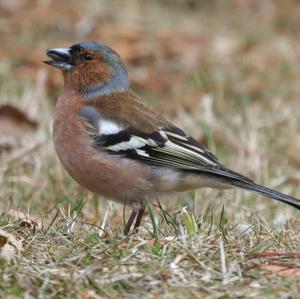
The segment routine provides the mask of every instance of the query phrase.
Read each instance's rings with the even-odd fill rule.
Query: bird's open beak
[[[48,64],[51,66],[64,70],[70,70],[73,66],[72,61],[72,57],[69,48],[52,48],[46,50],[46,54],[53,60],[45,61],[43,62],[47,64]]]

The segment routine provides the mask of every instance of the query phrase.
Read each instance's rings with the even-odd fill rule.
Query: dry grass
[[[122,235],[123,221],[123,207],[114,203],[103,233],[100,227],[110,204],[77,186],[62,169],[54,153],[50,131],[54,99],[61,87],[62,79],[58,72],[49,71],[42,63],[44,48],[69,45],[78,40],[95,39],[110,44],[120,52],[128,64],[134,87],[142,96],[210,148],[224,164],[251,177],[261,183],[299,198],[300,160],[299,58],[300,54],[299,33],[300,5],[292,1],[278,1],[277,6],[268,1],[249,1],[245,4],[223,1],[204,2],[190,1],[141,1],[87,1],[75,5],[73,1],[37,1],[35,6],[31,2],[12,0],[0,3],[0,17],[2,42],[0,68],[0,103],[10,103],[16,105],[39,123],[39,129],[25,133],[13,151],[1,156],[0,209],[0,227],[23,241],[23,252],[14,262],[0,262],[0,298],[155,298],[298,298],[300,269],[299,250],[300,230],[299,212],[271,200],[240,191],[199,190],[160,199],[164,209],[154,206],[154,224],[147,216],[139,234],[126,238]],[[182,213],[182,206],[187,206],[188,215],[195,215],[197,226],[191,228]],[[31,217],[31,224],[21,218],[14,210],[20,210]],[[125,8],[117,9],[121,4],[126,3]]]

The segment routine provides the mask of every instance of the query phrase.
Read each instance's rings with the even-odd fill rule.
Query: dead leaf
[[[160,273],[161,277],[164,282],[167,282],[171,276],[170,273],[170,271],[166,269],[164,271],[163,269]]]
[[[163,245],[167,244],[171,242],[171,240],[167,239],[161,239],[160,242],[161,245]],[[154,239],[150,239],[152,240],[148,240],[147,243],[148,245],[153,246],[156,244],[156,240]]]
[[[12,234],[8,233],[1,229],[0,230],[0,259],[4,260],[8,262],[14,261],[20,254],[22,250],[22,243],[21,241],[16,239]]]
[[[6,237],[8,236],[0,235],[0,247],[4,246],[7,242],[8,238]]]
[[[36,129],[38,125],[36,121],[30,118],[23,112],[18,108],[9,104],[5,104],[0,107],[0,154],[11,151],[18,146],[21,139],[25,135],[29,132],[31,132]]]
[[[22,227],[26,227],[32,230],[33,234],[34,233],[38,230],[41,230],[43,226],[43,224],[41,220],[38,216],[34,216],[33,214],[24,213],[23,211],[19,210],[12,209],[8,211],[8,215],[9,215],[19,220],[19,225]]]
[[[288,253],[274,252],[270,252],[266,251],[266,252],[255,253],[249,254],[248,253],[247,258],[253,259],[254,258],[277,258],[294,259],[300,259],[300,253]]]
[[[0,106],[0,121],[1,121],[0,125],[3,126],[3,123],[8,122],[14,123],[16,125],[32,129],[36,129],[38,125],[36,121],[31,119],[22,111],[18,108],[9,104],[5,104]],[[2,126],[1,128],[1,132],[3,130]]]
[[[96,299],[101,298],[95,294],[94,291],[89,290],[87,291],[83,291],[78,289],[77,292],[78,290],[78,294],[80,297],[78,298],[87,299]]]
[[[300,265],[285,265],[269,264],[271,265],[266,265],[261,268],[271,273],[280,275],[285,276],[294,276],[292,277],[298,276],[296,277],[300,276]]]

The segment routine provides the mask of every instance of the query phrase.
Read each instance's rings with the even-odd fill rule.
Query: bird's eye
[[[89,61],[93,59],[94,57],[92,54],[88,53],[87,53],[83,55],[84,60]]]

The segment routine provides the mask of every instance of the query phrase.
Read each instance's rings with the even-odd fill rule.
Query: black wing
[[[175,127],[169,128],[161,128],[149,135],[131,128],[121,131],[116,134],[103,135],[97,135],[93,136],[96,147],[104,148],[111,154],[116,154],[125,156],[131,159],[139,160],[150,165],[157,166],[161,166],[179,169],[177,170],[196,172],[203,172],[234,179],[240,180],[249,183],[251,180],[243,176],[228,169],[220,164],[215,156],[193,138],[187,135],[181,130]]]

